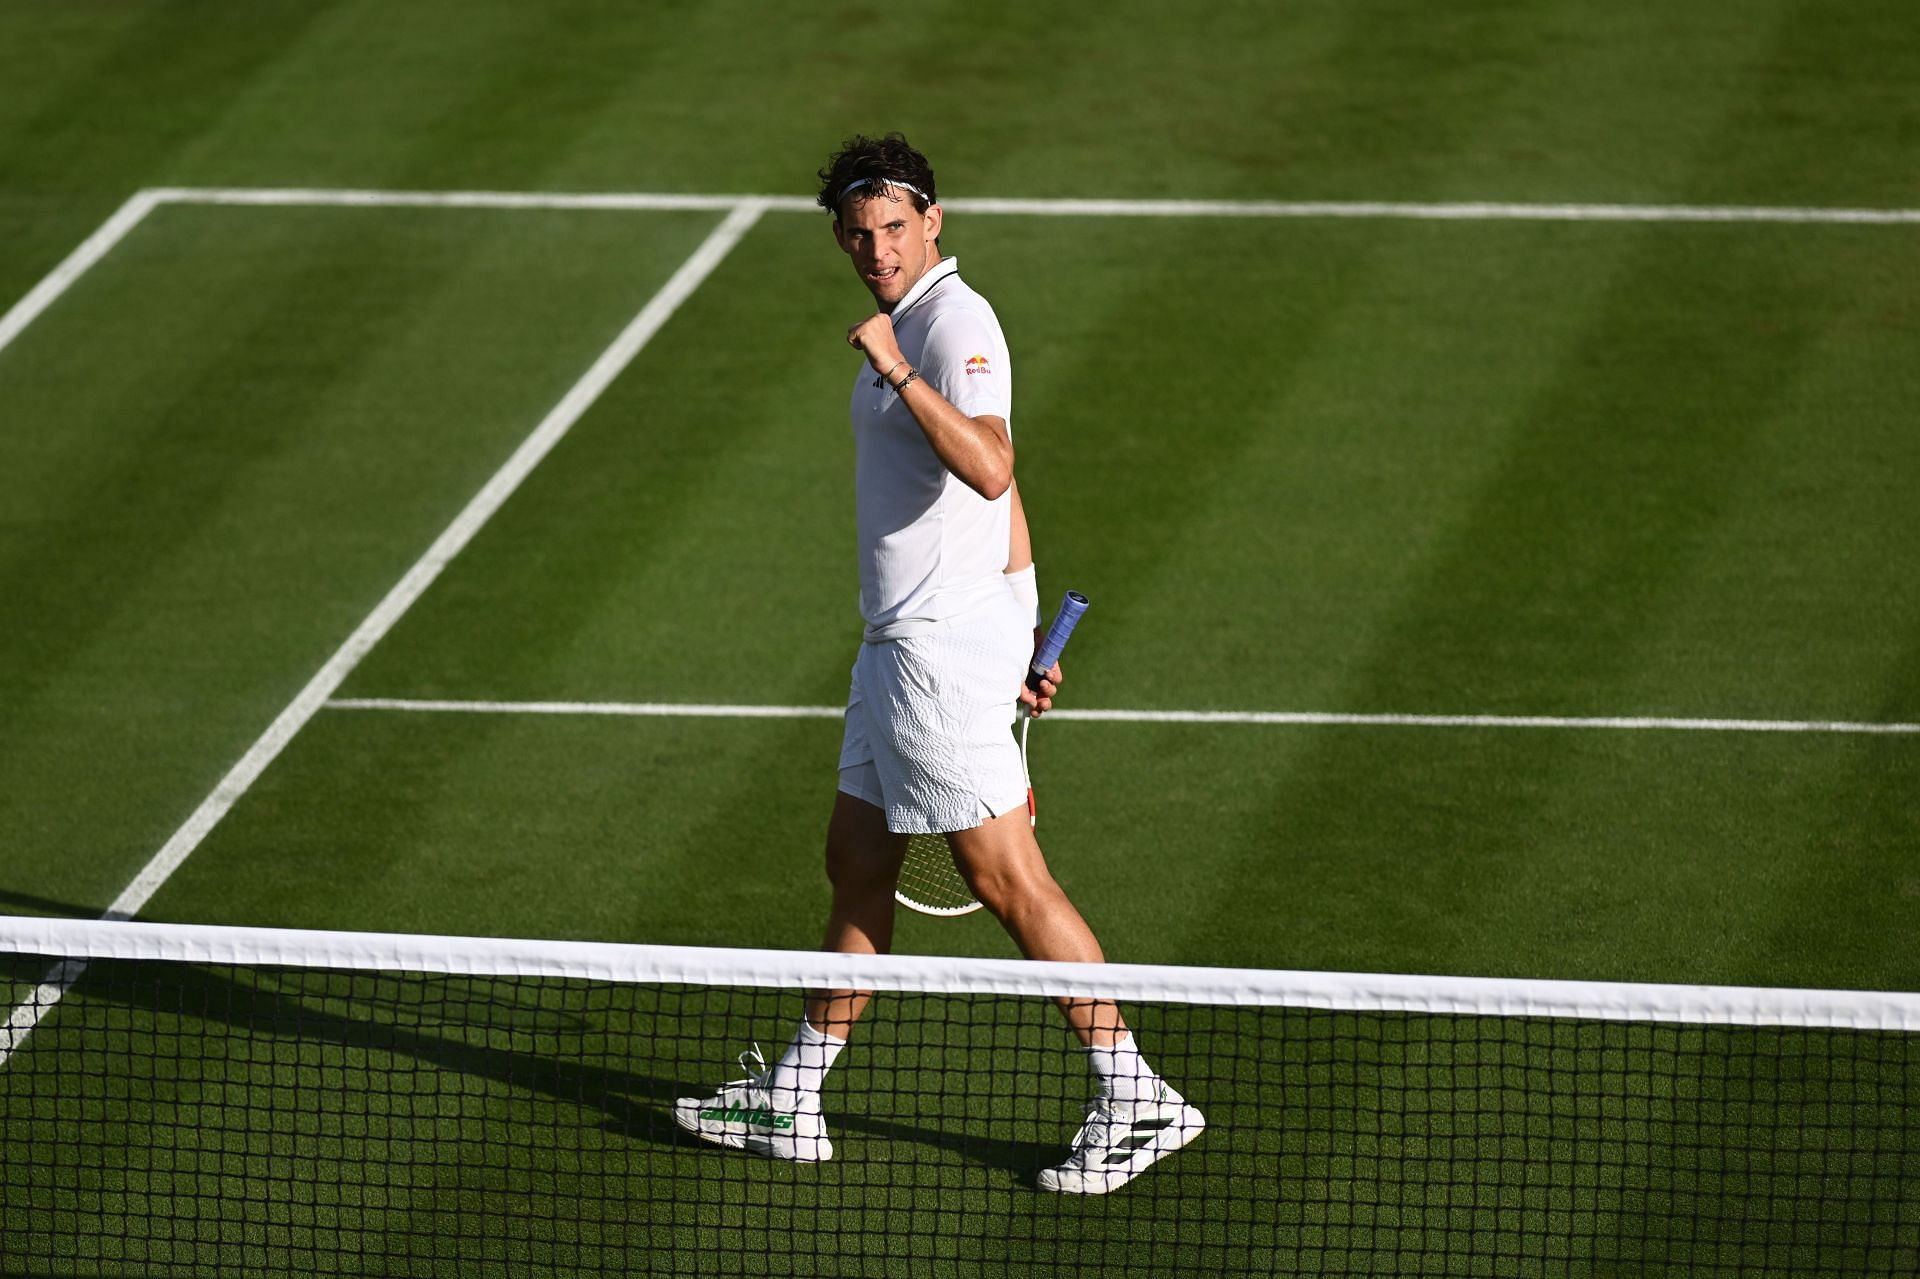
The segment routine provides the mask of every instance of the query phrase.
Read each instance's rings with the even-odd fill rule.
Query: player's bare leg
[[[889,832],[883,810],[844,792],[837,792],[827,836],[826,868],[833,894],[822,949],[841,953],[876,954],[890,953],[895,917],[894,892],[910,836]],[[810,998],[806,1011],[807,1021],[820,1032],[845,1040],[867,1005],[870,991],[827,991]]]
[[[1051,875],[1024,809],[1017,809],[969,830],[950,833],[948,839],[958,870],[983,905],[994,914],[1024,955],[1029,959],[1097,963],[1104,962],[1103,951],[1091,929]],[[1108,1047],[1128,1034],[1117,1006],[1108,1000],[1058,1000],[1077,1036],[1089,1047]]]
[[[1036,1182],[1041,1189],[1058,1193],[1105,1194],[1122,1186],[1160,1159],[1186,1146],[1204,1130],[1204,1116],[1148,1066],[1114,1003],[1106,1000],[1057,1000],[1086,1049],[1099,1087],[1064,1163],[1042,1171]],[[1017,810],[971,830],[948,835],[956,866],[985,906],[995,914],[1027,958],[1098,963],[1104,958],[1096,937],[1050,874],[1025,813]]]
[[[757,1046],[739,1059],[746,1077],[726,1085],[710,1097],[681,1097],[673,1108],[673,1118],[684,1129],[706,1141],[800,1163],[831,1159],[832,1145],[821,1110],[820,1088],[854,1024],[866,1006],[870,991],[821,991],[808,1000],[806,1015],[783,1054],[771,1064],[762,1059]],[[829,826],[826,861],[833,897],[824,949],[863,954],[883,953],[891,948],[894,912],[893,893],[909,837],[890,833],[880,808],[839,792]]]

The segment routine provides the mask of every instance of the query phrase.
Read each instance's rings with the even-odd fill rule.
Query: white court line
[[[737,206],[669,279],[299,693],[110,906],[103,919],[127,919],[133,917],[244,794],[357,665],[402,616],[739,241],[758,219],[762,209],[750,203]],[[52,970],[31,997],[13,1010],[0,1039],[0,1066],[85,969],[69,963]]]
[[[18,335],[145,218],[162,199],[158,192],[142,191],[130,198],[93,233],[0,319],[0,351],[4,350]]]
[[[1137,723],[1512,728],[1869,734],[1920,734],[1920,723],[1648,717],[1564,717],[1496,715],[1438,715],[1289,712],[1095,709],[1061,708],[1048,713],[1049,720]],[[845,707],[805,706],[545,701],[522,702],[467,700],[375,698],[342,698],[326,702],[328,709],[402,712],[718,718],[840,718]]]
[[[156,188],[148,194],[161,203],[253,207],[463,208],[507,210],[705,211],[725,212],[749,205],[765,211],[792,211],[799,206],[818,210],[817,205],[794,197],[697,195],[633,193],[551,193],[499,191],[400,191],[351,189],[259,188]]]
[[[844,714],[844,707],[673,703],[641,703],[549,701],[519,702],[373,698],[341,698],[327,702],[328,709],[450,713],[489,713],[555,715],[716,718],[837,718]]]
[[[1571,221],[1575,222],[1920,225],[1920,209],[1896,209],[1487,202],[1274,201],[962,197],[941,202],[950,211],[989,214],[1090,217],[1235,217],[1239,218]],[[310,206],[662,211],[720,211],[750,204],[769,212],[822,212],[812,198],[786,195],[713,195],[658,193],[566,193],[280,188],[160,188],[147,193],[159,202],[218,205],[299,207]]]
[[[1463,727],[1744,732],[1891,734],[1920,734],[1920,723],[1660,717],[1571,717],[1482,714],[1373,714],[1306,712],[1187,711],[1061,709],[1049,714],[1074,719],[1133,722],[1290,725],[1333,725],[1407,727]]]

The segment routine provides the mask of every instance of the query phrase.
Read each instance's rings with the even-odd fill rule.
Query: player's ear
[[[940,235],[943,217],[942,208],[936,203],[928,206],[925,214],[926,230],[925,237],[928,242],[937,241]]]

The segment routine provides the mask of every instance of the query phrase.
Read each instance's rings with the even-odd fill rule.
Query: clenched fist
[[[884,375],[903,360],[890,316],[884,313],[877,313],[868,317],[848,330],[847,339],[850,346],[863,351],[875,372]]]

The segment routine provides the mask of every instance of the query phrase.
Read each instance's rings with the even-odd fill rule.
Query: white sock
[[[1158,1076],[1145,1061],[1130,1033],[1108,1047],[1087,1047],[1090,1063],[1099,1084],[1100,1097],[1106,1099],[1124,1102],[1158,1101],[1167,1090]]]
[[[779,1109],[819,1111],[819,1092],[831,1066],[847,1042],[817,1030],[803,1017],[793,1038],[782,1056],[772,1069],[768,1082],[774,1106]]]

